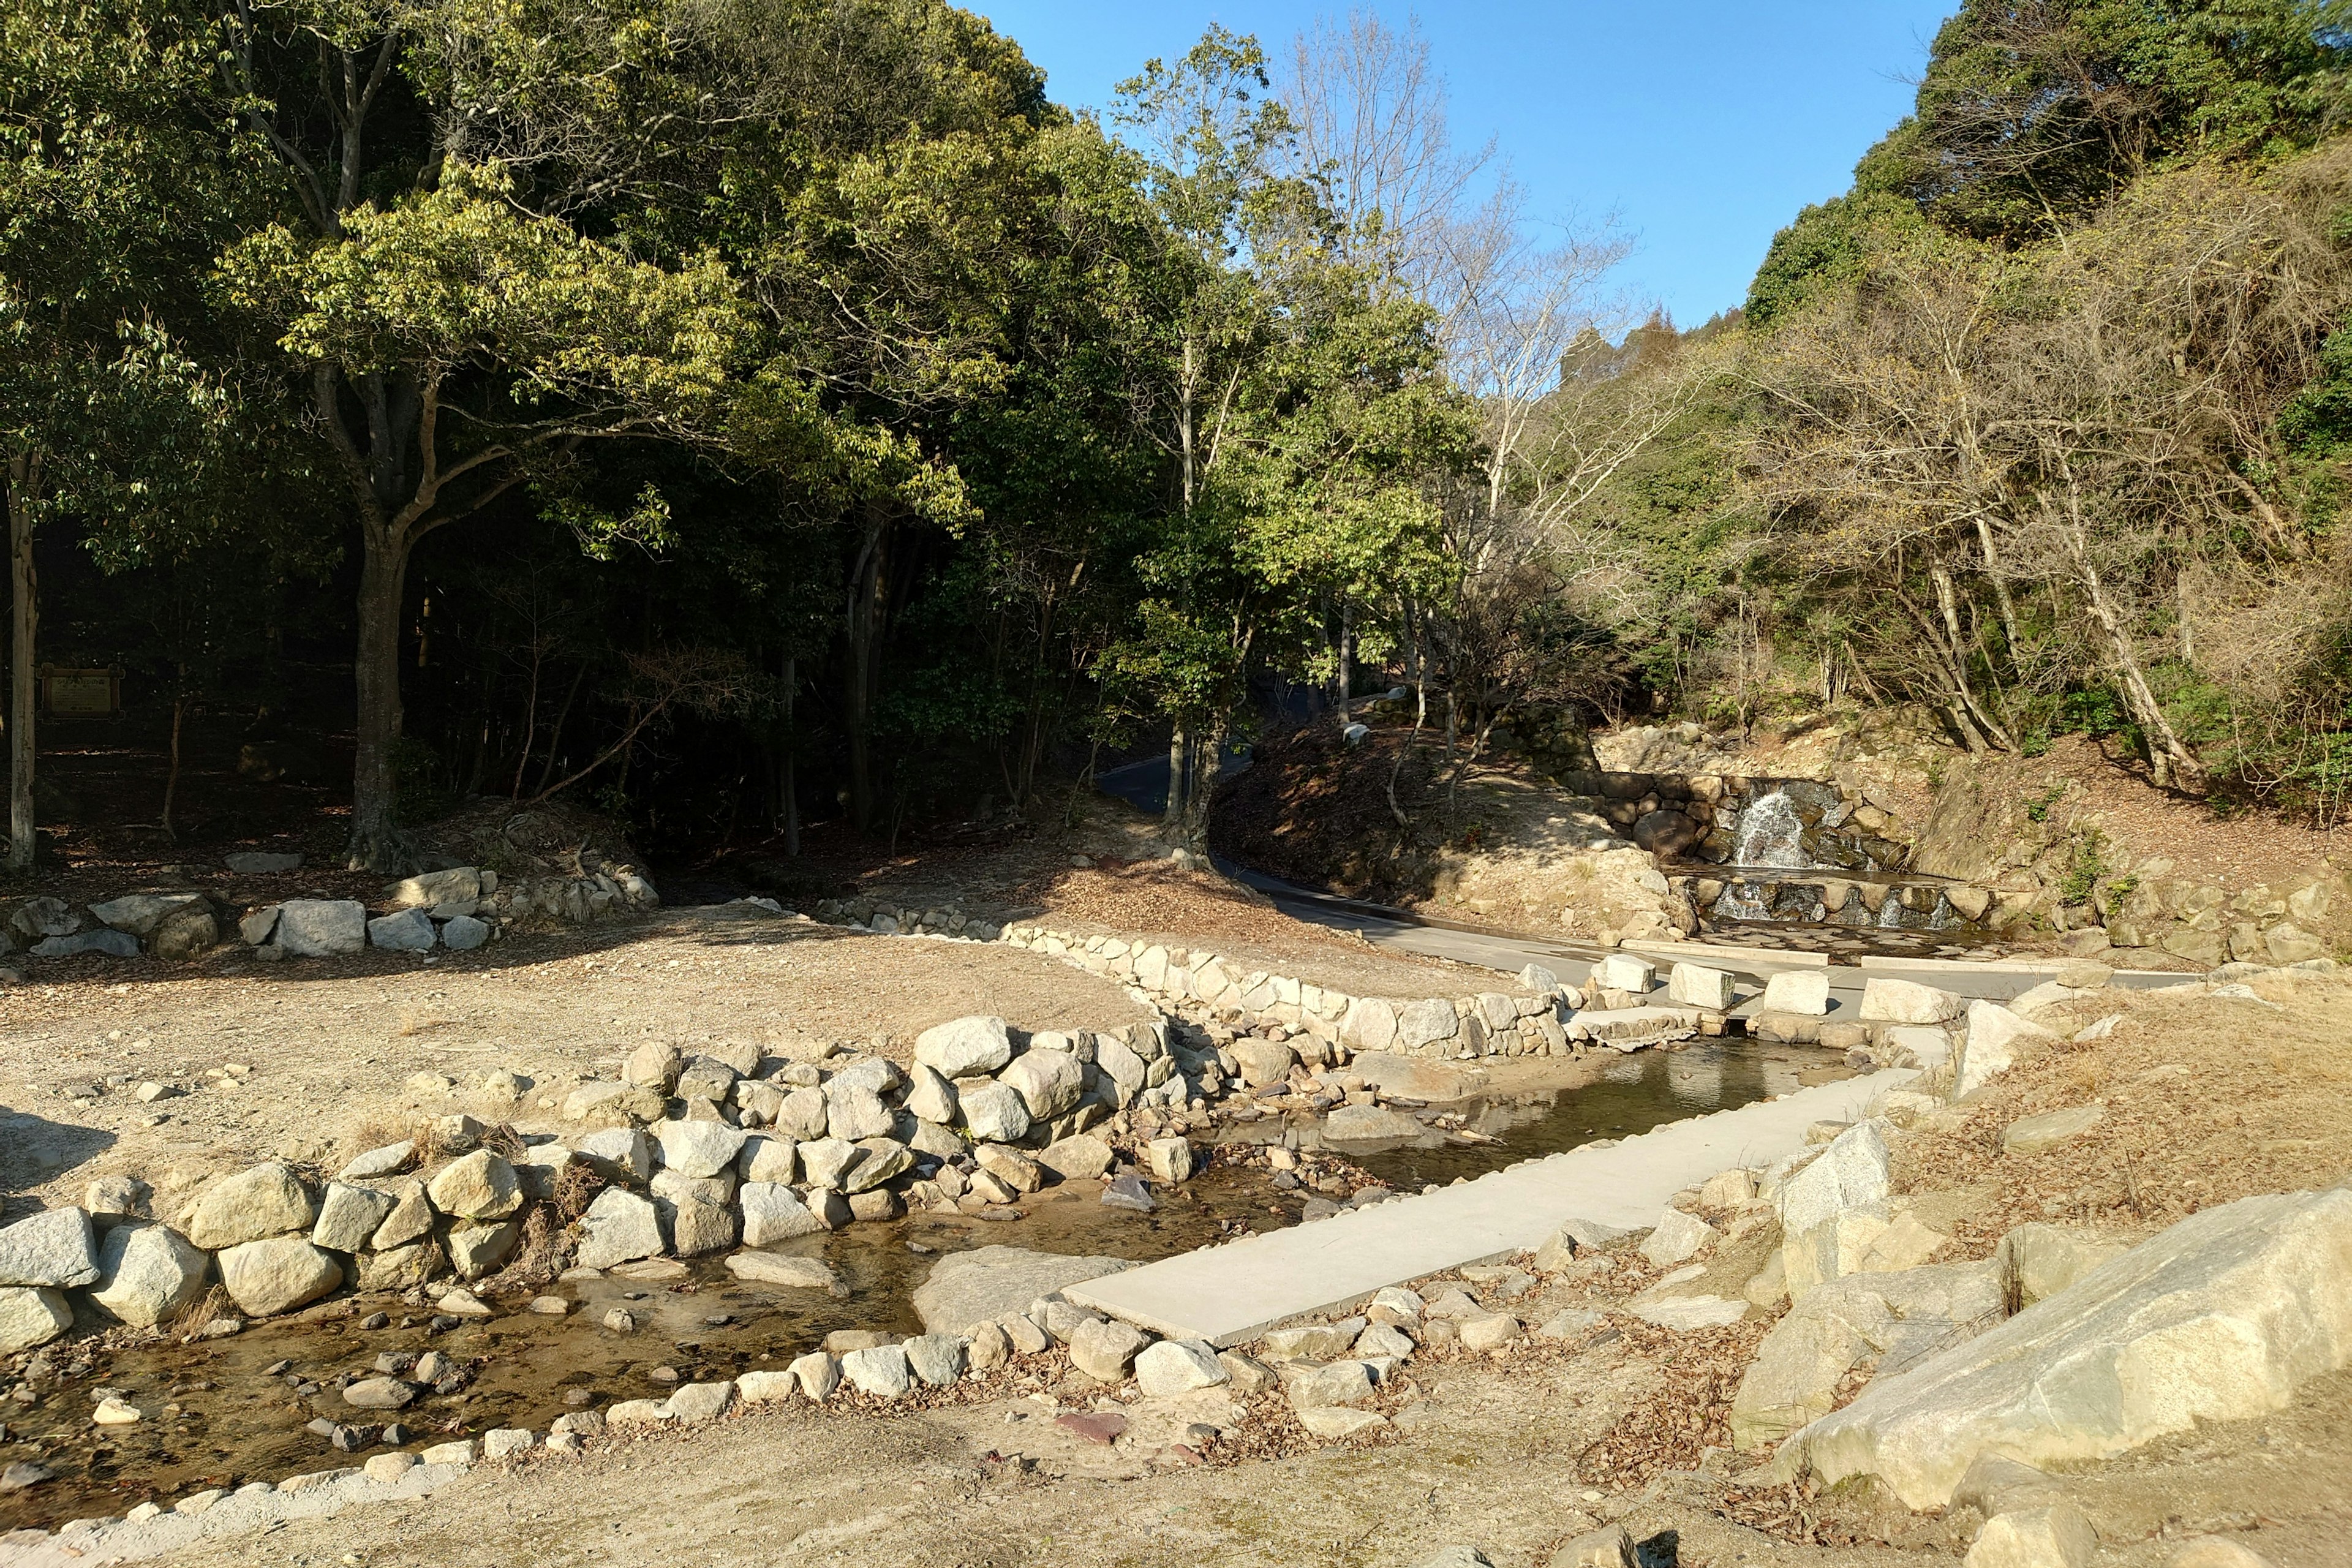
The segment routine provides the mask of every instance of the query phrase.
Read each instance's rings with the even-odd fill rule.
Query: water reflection
[[[1451,1141],[1437,1129],[1409,1143],[1347,1145],[1338,1151],[1399,1192],[1410,1192],[1606,1139],[1632,1136],[1659,1126],[1853,1075],[1841,1056],[1815,1048],[1736,1039],[1696,1044],[1676,1051],[1645,1051],[1602,1060],[1588,1081],[1570,1087],[1465,1102],[1458,1108],[1469,1131],[1501,1141],[1492,1145]]]

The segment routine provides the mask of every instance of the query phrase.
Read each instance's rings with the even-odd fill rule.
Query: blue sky
[[[1543,218],[1615,217],[1638,247],[1617,280],[1638,296],[1661,300],[1685,327],[1739,301],[1774,233],[1803,205],[1843,191],[1856,158],[1906,110],[1934,30],[1958,0],[1538,0],[1378,5],[1369,6],[1394,24],[1416,14],[1450,86],[1455,141],[1474,146],[1491,135]],[[1014,38],[1048,74],[1051,96],[1075,107],[1098,107],[1148,57],[1181,55],[1212,21],[1260,37],[1273,54],[1318,16],[1347,8],[1313,0],[961,0]]]

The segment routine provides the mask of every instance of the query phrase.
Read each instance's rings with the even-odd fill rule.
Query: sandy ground
[[[556,935],[522,935],[469,954],[388,954],[262,964],[245,958],[177,969],[142,962],[134,983],[94,960],[56,969],[70,976],[0,993],[0,1190],[77,1201],[89,1179],[120,1172],[144,1176],[165,1196],[212,1173],[273,1154],[329,1166],[427,1116],[460,1110],[527,1127],[553,1124],[562,1097],[583,1079],[613,1076],[622,1055],[646,1039],[671,1040],[687,1051],[715,1039],[752,1040],[782,1054],[805,1040],[854,1040],[908,1059],[916,1033],[955,1016],[994,1012],[1024,1028],[1112,1027],[1150,1016],[1113,983],[1009,945],[856,936],[803,921],[714,918],[672,910],[646,921]],[[500,1068],[531,1080],[523,1100],[486,1100],[469,1091]],[[455,1079],[459,1092],[416,1092],[409,1080],[422,1071]],[[181,1092],[149,1104],[134,1096],[142,1081],[163,1082]],[[223,1075],[232,1062],[253,1068],[241,1088]]]

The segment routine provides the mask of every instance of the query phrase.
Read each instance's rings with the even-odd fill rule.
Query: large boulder
[[[1733,1444],[1742,1449],[1770,1447],[1832,1409],[1843,1381],[1855,1370],[1894,1372],[1957,1340],[1980,1333],[2000,1321],[2005,1305],[2000,1268],[1984,1262],[1854,1275],[1814,1289],[1787,1313],[1762,1342],[1732,1401]]]
[[[201,894],[190,893],[164,894],[132,894],[90,906],[90,913],[106,925],[138,938],[149,937],[171,915],[203,901]]]
[[[364,1249],[397,1205],[397,1197],[390,1191],[339,1181],[327,1185],[310,1237],[313,1244],[328,1250],[352,1253]]]
[[[0,1288],[0,1354],[11,1354],[42,1345],[58,1337],[71,1327],[74,1313],[64,1294],[54,1288]]]
[[[1085,1068],[1074,1055],[1058,1051],[1032,1049],[1014,1060],[998,1075],[998,1081],[1018,1091],[1033,1121],[1046,1121],[1066,1114],[1076,1107],[1085,1091]]]
[[[975,1141],[1013,1142],[1026,1135],[1031,1122],[1026,1105],[1018,1091],[1008,1085],[992,1080],[964,1080],[958,1085],[959,1109],[967,1131]]]
[[[207,1191],[188,1213],[185,1229],[189,1240],[201,1248],[215,1252],[255,1240],[310,1229],[317,1214],[310,1194],[292,1170],[281,1163],[268,1162],[222,1180]]]
[[[346,955],[362,952],[367,944],[368,921],[364,905],[355,900],[292,900],[279,905],[273,942],[291,957],[315,957]]]
[[[181,1310],[202,1293],[211,1268],[211,1258],[167,1226],[118,1226],[107,1233],[99,1250],[100,1279],[89,1293],[92,1302],[119,1321],[133,1327],[152,1327]]]
[[[1829,976],[1826,970],[1787,970],[1769,975],[1759,1011],[1809,1016],[1825,1016],[1829,1000]]]
[[[98,1247],[89,1214],[78,1206],[66,1206],[44,1211],[0,1228],[0,1287],[71,1288],[88,1285],[100,1276]]]
[[[672,1120],[656,1122],[651,1130],[659,1145],[663,1166],[687,1178],[711,1177],[730,1167],[740,1153],[747,1134],[741,1130],[720,1121]]]
[[[580,1221],[583,1234],[576,1259],[583,1267],[602,1268],[660,1255],[666,1249],[658,1213],[654,1201],[619,1187],[609,1187],[596,1197]]]
[[[1841,1133],[1813,1161],[1784,1182],[1774,1196],[1783,1225],[1782,1261],[1789,1294],[1793,1301],[1819,1284],[1855,1272],[1867,1251],[1890,1223],[1887,1206],[1891,1180],[1888,1151],[1875,1121],[1864,1121]]]
[[[1012,1047],[1005,1021],[1001,1016],[970,1016],[925,1030],[918,1037],[914,1050],[915,1059],[950,1079],[995,1072],[1012,1061]]]
[[[247,1316],[265,1317],[291,1310],[330,1293],[342,1283],[342,1268],[333,1256],[299,1237],[283,1236],[245,1243],[221,1251],[217,1258],[223,1285],[234,1301]]]
[[[2251,1197],[2194,1215],[1979,1337],[1872,1384],[1851,1405],[1810,1425],[1784,1444],[1774,1468],[1784,1478],[1810,1473],[1824,1485],[1871,1474],[1914,1510],[1946,1506],[1973,1460],[1990,1451],[2048,1470],[2097,1462],[2205,1422],[2232,1421],[2284,1406],[2305,1383],[2352,1363],[2352,1189]]]
[[[1901,1025],[1929,1025],[1948,1022],[1960,1016],[1965,1004],[1958,994],[1910,981],[1876,976],[1866,979],[1859,1015],[1863,1020]]]
[[[745,1246],[757,1248],[801,1237],[823,1232],[830,1228],[815,1215],[791,1187],[775,1183],[753,1181],[743,1184],[738,1195],[742,1216],[741,1240]]]
[[[979,1324],[1025,1310],[1033,1301],[1079,1283],[1135,1267],[1129,1260],[1103,1256],[1067,1256],[1004,1246],[991,1246],[940,1257],[924,1283],[913,1292],[912,1302],[928,1331],[968,1333]]]
[[[1958,1058],[1953,1095],[1957,1100],[1979,1089],[1996,1076],[2057,1043],[2059,1037],[2051,1030],[1994,1003],[1978,999],[1968,1005],[1966,1032]]]
[[[420,952],[430,951],[436,943],[437,932],[428,912],[422,909],[410,909],[371,920],[367,923],[367,935],[370,945],[382,950]]]
[[[444,1214],[468,1219],[486,1220],[504,1218],[522,1205],[523,1194],[519,1176],[509,1163],[492,1150],[478,1150],[451,1163],[431,1179],[426,1190],[436,1208]]]

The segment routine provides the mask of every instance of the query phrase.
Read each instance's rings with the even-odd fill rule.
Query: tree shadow
[[[31,1112],[0,1107],[0,1221],[13,1219],[39,1206],[27,1200],[12,1200],[5,1196],[49,1181],[114,1145],[116,1135],[103,1129],[47,1120]]]

